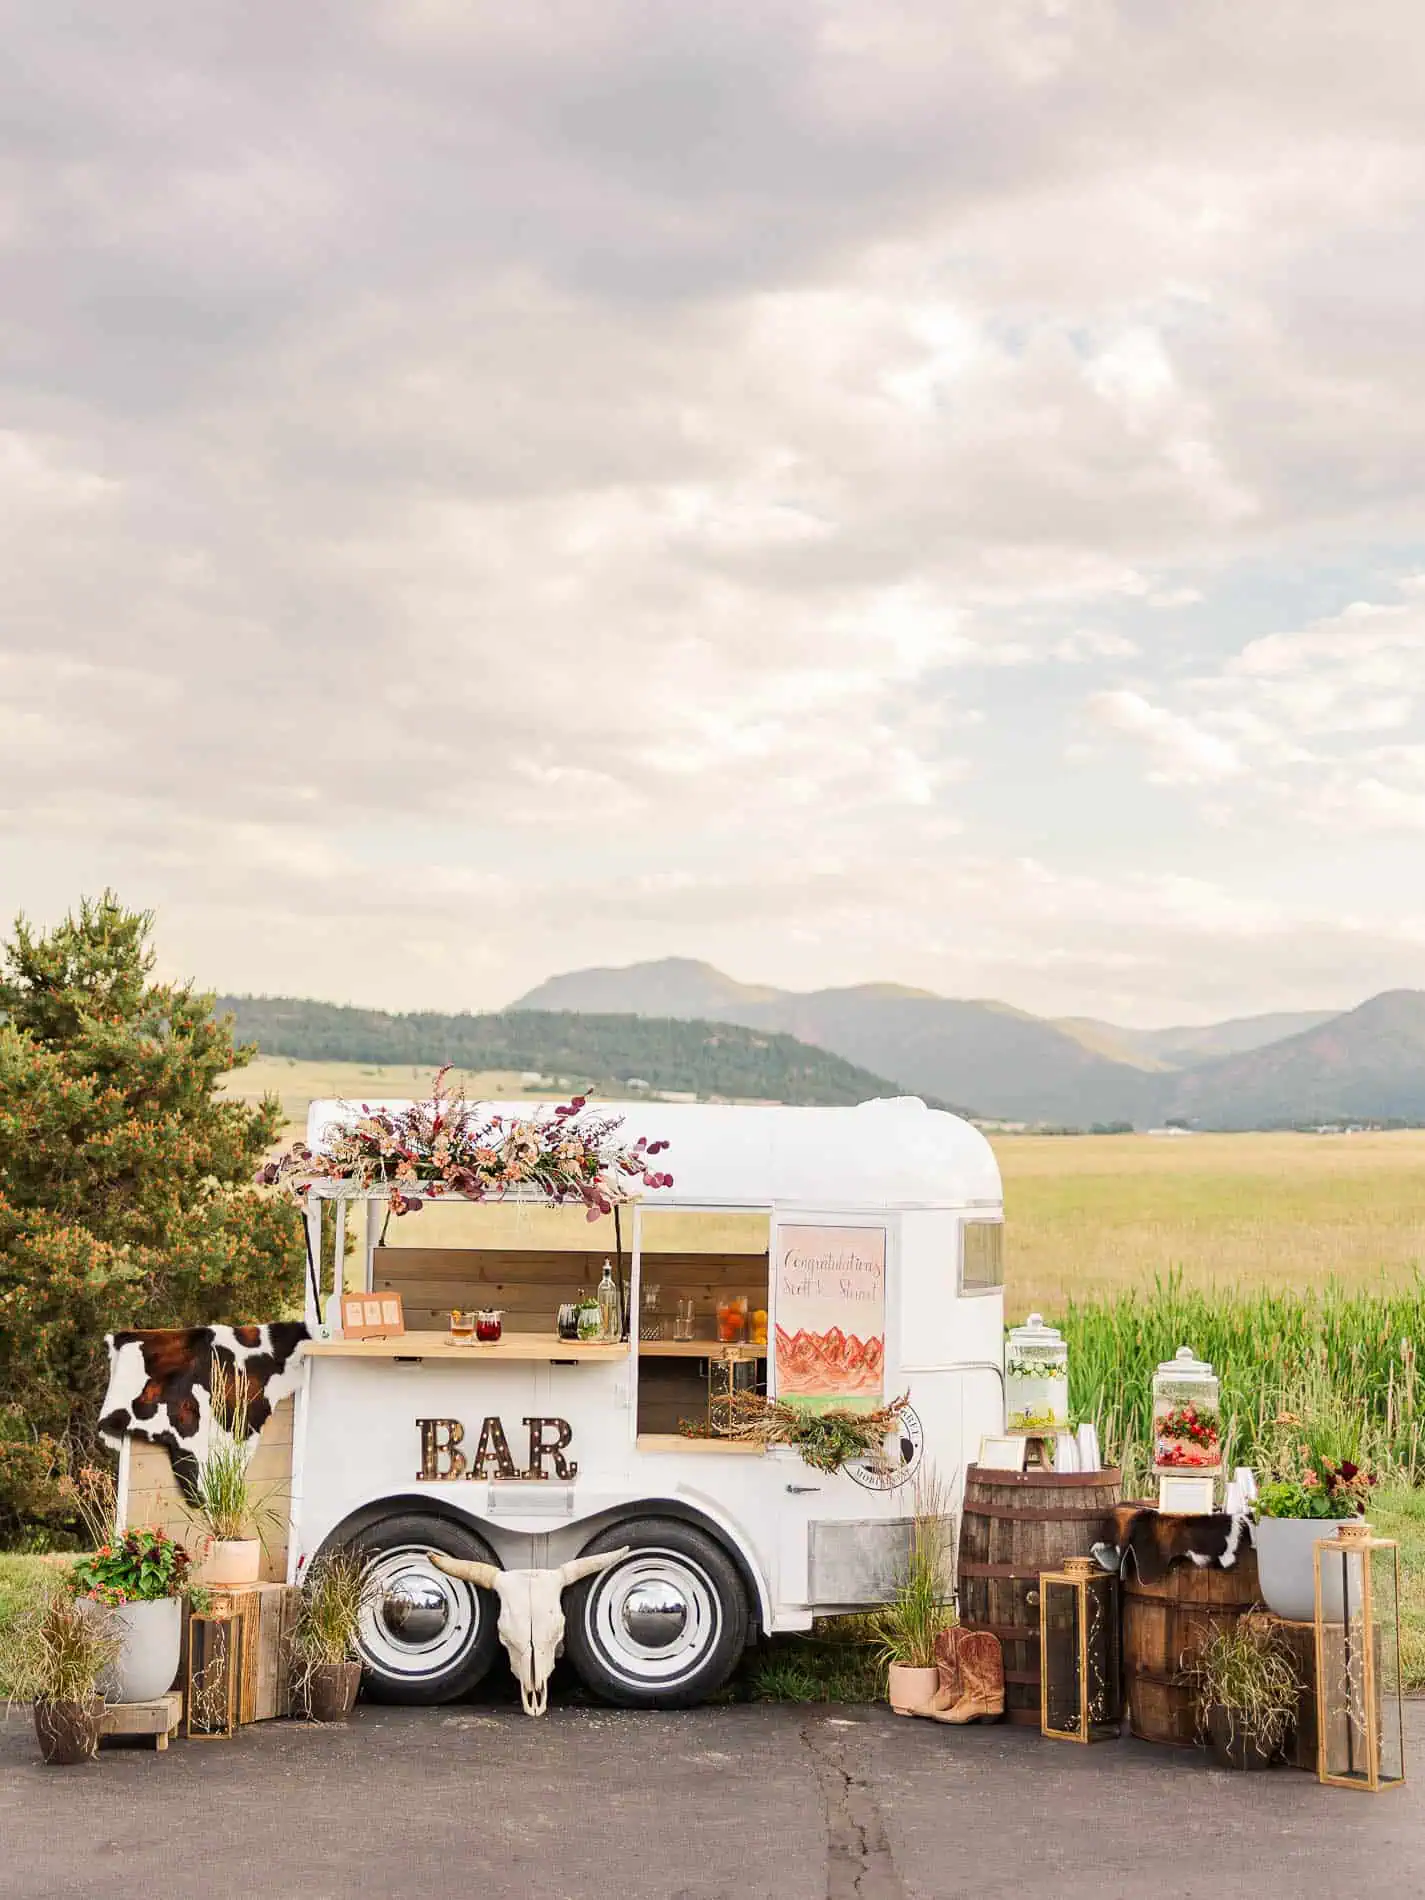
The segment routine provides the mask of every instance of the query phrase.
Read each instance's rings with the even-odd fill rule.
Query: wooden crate
[[[292,1627],[301,1591],[283,1584],[261,1583],[211,1591],[214,1608],[227,1608],[242,1624],[242,1652],[237,1721],[242,1724],[288,1716],[291,1712],[289,1653]],[[187,1682],[187,1619],[185,1615],[181,1682]]]
[[[1316,1667],[1313,1623],[1291,1622],[1268,1615],[1267,1621],[1291,1658],[1303,1687],[1295,1722],[1287,1736],[1284,1752],[1286,1761],[1292,1766],[1314,1774],[1317,1770],[1318,1735]]]
[[[115,1739],[152,1738],[156,1752],[166,1750],[170,1736],[178,1731],[182,1714],[183,1698],[179,1690],[170,1690],[163,1695],[148,1701],[107,1705],[100,1732],[101,1741]]]

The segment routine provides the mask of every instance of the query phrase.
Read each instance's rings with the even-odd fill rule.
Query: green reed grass
[[[1397,1292],[1351,1291],[1332,1283],[1302,1293],[1262,1290],[1235,1296],[1191,1287],[1177,1273],[1157,1279],[1151,1291],[1068,1306],[1058,1322],[1069,1343],[1071,1400],[1077,1417],[1096,1422],[1106,1461],[1123,1465],[1125,1495],[1143,1494],[1150,1458],[1151,1389],[1155,1367],[1185,1343],[1213,1364],[1222,1382],[1225,1465],[1263,1465],[1276,1432],[1276,1416],[1283,1410],[1338,1426],[1341,1435],[1355,1434],[1359,1461],[1392,1485],[1425,1485],[1425,1387],[1418,1356],[1425,1335],[1425,1278]]]

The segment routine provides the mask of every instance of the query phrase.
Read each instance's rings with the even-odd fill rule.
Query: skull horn
[[[428,1550],[426,1554],[435,1567],[445,1573],[472,1583],[487,1590],[495,1590],[500,1572],[499,1567],[488,1563],[456,1559],[438,1551]]]
[[[583,1578],[596,1574],[629,1556],[631,1548],[626,1546],[611,1552],[585,1555],[565,1563],[561,1568],[562,1583],[565,1587]]]

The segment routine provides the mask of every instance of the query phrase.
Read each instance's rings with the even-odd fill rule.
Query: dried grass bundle
[[[723,1423],[715,1433],[708,1426],[683,1424],[684,1436],[712,1436],[766,1445],[783,1444],[794,1447],[807,1464],[830,1474],[853,1460],[884,1460],[885,1441],[896,1431],[909,1394],[903,1394],[875,1410],[859,1411],[837,1406],[816,1412],[749,1392],[734,1392],[718,1402]]]

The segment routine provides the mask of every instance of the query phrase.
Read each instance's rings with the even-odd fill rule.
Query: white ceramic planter
[[[232,1587],[255,1583],[258,1579],[261,1555],[261,1544],[259,1538],[236,1540],[214,1540],[209,1546],[198,1571],[199,1581],[212,1588]]]
[[[1256,1524],[1255,1539],[1261,1594],[1269,1610],[1284,1620],[1309,1623],[1315,1618],[1314,1549],[1317,1542],[1335,1537],[1340,1520],[1263,1518]],[[1323,1612],[1328,1621],[1341,1621],[1342,1613],[1339,1561],[1323,1570]]]
[[[125,1703],[151,1700],[165,1693],[173,1684],[179,1668],[182,1626],[182,1602],[177,1597],[119,1605],[110,1613],[123,1632],[123,1647],[113,1666],[101,1674],[96,1687],[109,1703]]]
[[[888,1673],[888,1697],[892,1711],[899,1715],[912,1715],[920,1712],[931,1700],[939,1687],[939,1674],[937,1668],[922,1668],[891,1663]]]

